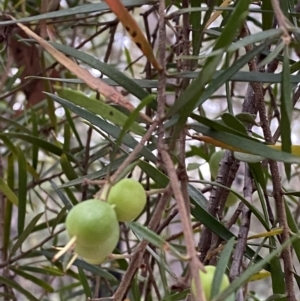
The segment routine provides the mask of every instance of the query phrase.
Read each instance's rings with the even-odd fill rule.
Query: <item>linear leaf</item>
[[[282,144],[282,151],[286,152],[291,153],[291,120],[293,108],[293,103],[291,95],[291,84],[289,80],[290,76],[289,56],[288,49],[287,45],[284,50],[283,71],[282,81],[281,88],[281,106],[280,104],[281,112],[281,116],[280,129]],[[291,174],[291,168],[290,164],[285,164],[285,169],[286,175],[289,181]]]
[[[73,264],[73,265],[83,268],[83,269],[93,273],[93,274],[98,275],[111,282],[117,283],[118,282],[116,278],[111,274],[104,269],[98,267],[94,265],[89,264],[86,262],[82,260],[78,259],[77,258]],[[45,250],[40,250],[42,251],[36,251],[35,253],[38,255],[43,255],[51,260],[57,252]],[[63,257],[59,259],[60,261],[63,260]]]
[[[119,126],[123,127],[126,122],[128,118],[125,114],[121,112],[117,109],[110,105],[102,101],[101,99],[99,100],[87,96],[81,92],[69,89],[58,89],[57,93],[60,97],[77,105],[82,107],[88,111],[92,113],[97,114],[106,119]],[[145,130],[139,125],[134,121],[128,129],[137,134],[142,136],[145,134]]]
[[[216,272],[215,272],[211,288],[211,299],[219,294],[221,285],[223,280],[223,277],[226,271],[228,263],[231,257],[232,252],[234,248],[235,242],[235,240],[236,239],[232,238],[226,243],[225,247],[221,253],[220,256],[219,260],[216,266]]]
[[[118,138],[120,134],[121,130],[117,127],[111,124],[89,112],[84,109],[77,106],[53,94],[49,94],[53,99],[62,105],[66,106],[68,108],[75,113],[101,129],[104,130],[105,133],[109,134],[115,138]],[[133,149],[138,143],[131,135],[127,134],[124,136],[123,143]],[[142,156],[143,154],[148,160],[152,161],[156,161],[156,158],[145,146],[141,152]]]
[[[27,164],[26,159],[23,152],[20,148],[17,148],[18,152],[17,158],[18,164],[18,233],[19,235],[23,234],[24,227],[25,221],[26,210],[27,200]]]
[[[19,236],[17,240],[11,249],[11,253],[12,255],[21,247],[23,243],[32,232],[36,224],[40,218],[44,213],[45,212],[40,212],[42,213],[37,214],[30,222],[24,230]]]
[[[98,70],[105,75],[111,80],[121,86],[125,89],[130,93],[140,99],[147,97],[148,93],[140,86],[138,81],[135,81],[126,76],[126,75],[115,68],[114,67],[102,62],[95,57],[81,51],[77,50],[72,47],[55,43],[51,43],[54,47],[62,52],[75,58],[89,65]]]
[[[233,281],[229,287],[220,294],[217,298],[214,298],[210,301],[221,301],[223,300],[236,290],[244,285],[249,279],[252,275],[258,272],[262,269],[266,267],[264,266],[269,263],[270,260],[277,256],[287,247],[295,240],[300,238],[295,235],[288,240],[286,241],[276,249],[266,256],[261,260],[252,266],[247,268],[240,276]]]
[[[25,296],[30,301],[39,301],[38,299],[33,296],[30,292],[25,289],[20,285],[13,280],[11,280],[7,278],[0,275],[0,282],[1,282],[15,289]]]
[[[66,153],[66,154],[73,162],[77,162],[76,161],[73,156],[69,153],[64,152],[64,150],[63,149],[59,147],[40,138],[39,138],[29,135],[17,133],[9,132],[4,135],[6,135],[13,138],[18,138],[24,141],[28,142],[32,144],[35,144],[39,146],[43,149],[58,156],[61,156],[62,153]],[[1,135],[0,137],[1,139]]]
[[[15,205],[18,206],[18,198],[15,194],[5,182],[1,177],[0,179],[0,189],[8,199],[11,202]]]
[[[92,297],[92,295],[90,287],[88,282],[87,277],[83,269],[84,268],[78,267],[78,271],[79,277],[85,293],[85,295],[87,299]]]
[[[8,25],[10,24],[14,24],[18,22],[21,23],[26,23],[34,21],[49,19],[59,18],[63,17],[67,17],[78,14],[84,14],[97,12],[98,14],[100,11],[107,10],[108,6],[104,3],[97,3],[95,4],[79,5],[79,6],[67,9],[60,10],[43,14],[38,15],[24,18],[21,18],[17,20],[6,21],[0,22],[0,26]],[[139,6],[146,4],[151,3],[151,0],[125,0],[122,2],[124,6],[128,7],[132,7]]]
[[[18,275],[30,281],[36,285],[40,286],[42,288],[47,292],[51,293],[55,291],[54,290],[53,287],[48,284],[48,283],[41,279],[23,271],[18,268],[11,267],[10,270],[11,270]]]
[[[287,163],[295,163],[300,164],[300,157],[287,153],[278,151],[253,139],[246,138],[229,133],[219,132],[214,131],[207,127],[203,125],[197,124],[191,124],[190,127],[199,133],[202,133],[203,135],[211,137],[217,140],[239,149],[247,153],[261,156],[265,158]]]
[[[174,254],[178,254],[178,252],[172,245],[167,242],[159,235],[152,231],[146,227],[136,222],[129,222],[128,225],[131,230],[141,239],[147,240],[150,243],[154,245],[159,248],[163,249],[171,250]]]

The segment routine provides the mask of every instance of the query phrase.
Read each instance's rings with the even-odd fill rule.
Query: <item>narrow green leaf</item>
[[[170,244],[167,242],[159,235],[147,228],[138,223],[134,222],[129,222],[128,225],[131,230],[141,239],[147,240],[150,243],[163,250],[167,249],[168,250],[173,251],[171,252],[175,255],[180,255],[176,249]]]
[[[203,102],[202,98],[208,98],[206,94],[214,92],[227,81],[247,82],[272,83],[282,83],[282,73],[273,74],[273,73],[252,72],[242,71],[237,71],[241,68],[247,63],[246,59],[252,58],[253,53],[257,53],[257,49],[261,49],[259,52],[261,53],[264,48],[271,42],[266,40],[266,42],[254,48],[244,56],[234,62],[236,63],[224,70],[216,71],[212,77],[212,81],[199,98],[200,99],[197,105],[199,105]],[[173,73],[168,76],[171,78],[180,78],[195,79],[199,75],[199,71],[184,71],[186,72]],[[300,80],[300,75],[290,75],[290,82],[293,84],[297,84]],[[300,67],[299,65],[299,69],[294,70],[290,70],[294,72],[299,71]],[[220,79],[221,83],[218,82]],[[208,95],[211,96],[212,94]],[[211,91],[214,88],[212,92]]]
[[[4,181],[1,177],[0,179],[0,189],[8,199],[11,202],[15,205],[18,206],[18,198],[15,194]]]
[[[273,294],[264,300],[267,301],[287,301],[286,296],[288,295],[285,293],[283,294]]]
[[[273,61],[281,52],[285,47],[285,42],[283,41],[278,45],[277,45],[275,49],[266,57],[258,64],[257,68],[261,68],[259,67],[264,66]]]
[[[45,290],[46,292],[50,293],[54,292],[54,291],[53,287],[48,284],[48,283],[41,279],[32,275],[32,274],[27,273],[17,268],[11,267],[10,266],[10,270],[11,270],[18,275],[30,281],[34,284],[39,286]]]
[[[193,55],[198,55],[199,51],[200,51],[203,37],[203,33],[205,29],[207,22],[211,16],[212,13],[215,5],[216,0],[214,0],[210,5],[207,10],[204,17],[202,22],[201,23],[202,18],[202,14],[200,10],[198,11],[194,11],[190,13],[190,23],[192,27],[192,39]],[[195,8],[199,7],[199,1],[197,0],[191,0],[191,8]]]
[[[66,106],[68,108],[72,111],[88,121],[98,127],[102,129],[105,133],[109,134],[115,138],[118,138],[120,134],[121,130],[115,126],[111,124],[89,112],[84,109],[77,106],[72,103],[65,100],[53,94],[49,95],[56,101],[62,105]],[[126,145],[132,148],[134,148],[138,143],[131,135],[127,134],[124,136],[123,143]],[[153,162],[156,161],[156,157],[152,154],[147,147],[144,147],[141,153],[143,155],[149,160]]]
[[[139,113],[143,108],[151,103],[154,99],[153,95],[149,95],[144,99],[143,99],[139,105],[133,110],[124,124],[121,131],[119,136],[116,141],[116,146],[114,151],[111,157],[111,161],[113,161],[114,158],[117,150],[121,144],[123,139],[123,137],[125,137],[127,131],[132,128],[132,124],[133,125],[135,120],[138,118],[139,114]]]
[[[64,272],[55,267],[49,266],[36,267],[32,266],[22,265],[24,266],[18,266],[18,269],[21,270],[27,271],[40,274],[51,276],[63,276],[64,274]]]
[[[280,6],[280,7],[282,11],[288,19],[289,12],[288,1],[281,1],[279,2]]]
[[[60,161],[61,167],[65,175],[69,181],[73,180],[78,178],[78,176],[75,170],[65,154],[62,154],[60,158]],[[76,187],[77,190],[81,191],[81,187],[82,186],[78,185]]]
[[[67,214],[66,215],[67,209],[67,207],[65,207],[60,210],[60,211],[54,219],[52,227],[52,233],[54,233],[56,226],[61,223],[64,222],[65,219]]]
[[[23,243],[32,232],[36,224],[40,218],[44,213],[45,212],[40,212],[42,213],[37,214],[30,222],[24,230],[19,236],[17,240],[11,249],[11,253],[12,255],[21,247]]]
[[[54,101],[48,96],[46,96],[47,100],[47,111],[51,125],[54,131],[57,132],[57,118],[55,112],[56,108],[55,110]],[[53,89],[46,89],[47,92]]]
[[[261,163],[248,163],[248,165],[250,168],[250,170],[252,175],[255,179],[260,185],[263,189],[264,190],[266,190],[266,180],[263,168]]]
[[[247,132],[245,127],[241,121],[233,115],[228,113],[223,113],[221,117],[225,124],[229,127],[241,132],[242,133],[246,135],[247,135]]]
[[[68,89],[58,89],[57,94],[62,98],[82,107],[88,111],[95,114],[99,115],[105,119],[110,121],[115,124],[124,128],[124,126],[128,118],[125,114],[121,112],[112,106],[105,103],[101,100],[98,100],[91,97],[86,96],[86,95],[79,91]],[[141,126],[135,122],[136,118],[130,125],[128,129],[137,134],[142,136],[145,134],[145,130]]]
[[[232,252],[234,248],[235,242],[235,238],[231,238],[226,244],[223,250],[220,255],[220,257],[217,264],[215,273],[213,281],[211,288],[211,298],[213,298],[219,294],[221,285],[223,278],[223,277],[226,272],[227,266],[229,261],[231,257]]]
[[[132,61],[131,55],[129,49],[126,47],[124,47],[124,51],[126,59],[127,64],[127,68],[125,69],[128,69],[130,71],[131,77],[135,78],[133,77],[135,77],[134,70],[133,66]]]
[[[236,290],[244,285],[248,281],[251,276],[258,272],[262,269],[276,256],[277,256],[287,247],[293,242],[297,239],[299,239],[298,236],[293,236],[276,249],[266,256],[261,260],[252,266],[247,268],[237,279],[233,281],[229,287],[220,294],[217,298],[214,298],[210,301],[222,301],[232,293],[236,291]]]
[[[3,227],[4,227],[3,247],[3,251],[7,256],[10,243],[11,224],[12,218],[13,204],[7,196],[5,193],[7,199],[5,203],[5,212],[4,223]],[[14,167],[14,157],[12,153],[11,152],[8,156],[7,161],[7,186],[9,189],[13,189],[14,187],[15,172]],[[18,202],[17,198],[15,195],[16,200],[14,201]],[[0,183],[1,181],[3,179],[0,179]]]
[[[38,146],[46,151],[47,151],[56,155],[59,156],[64,152],[63,149],[55,145],[44,140],[30,135],[9,132],[4,135],[14,138],[18,138],[29,143],[38,145]],[[73,162],[77,162],[76,161],[71,154],[67,153],[66,154]],[[0,139],[4,138],[3,137],[2,135],[2,138],[0,133]]]
[[[76,197],[70,188],[66,187],[65,186],[64,190],[66,193],[69,199],[73,205],[74,206],[79,203],[78,201],[78,197]],[[77,179],[79,179],[78,177]],[[70,183],[69,181],[68,183]]]
[[[49,229],[49,227],[53,227],[57,221],[57,218],[56,217],[52,219],[50,219],[46,222],[43,222],[37,225],[36,226],[33,230],[32,232],[35,232],[40,231],[45,229]],[[61,223],[64,223],[65,219],[65,215],[61,221]]]
[[[299,232],[299,228],[295,220],[288,204],[285,198],[284,198],[286,214],[287,215],[287,219],[288,225],[292,233],[297,233]],[[300,239],[293,241],[293,245],[294,251],[298,260],[299,263],[300,261]]]
[[[271,274],[272,284],[273,293],[276,294],[284,294],[286,291],[285,280],[284,273],[283,273],[279,257],[277,256],[276,256],[271,259],[270,264],[270,270]],[[269,242],[270,240],[270,245],[274,247],[275,250],[277,247],[277,245],[274,237],[270,237]],[[287,301],[287,298],[282,298],[284,299],[280,299],[280,301]],[[296,241],[292,242],[295,243],[295,242]]]
[[[69,8],[38,15],[22,18],[15,20],[6,21],[0,22],[0,26],[18,23],[24,23],[35,22],[39,20],[52,19],[66,17],[68,17],[79,14],[85,14],[103,11],[106,11],[110,8],[104,3],[97,3],[94,4],[79,5],[76,7]],[[140,0],[125,0],[121,3],[126,7],[131,7],[140,6],[148,3],[150,1]]]
[[[5,118],[6,117],[0,116],[0,119],[1,123],[6,123],[10,125],[14,130],[15,128],[15,131],[19,131],[23,133],[30,134],[33,132],[27,128],[28,127],[22,125],[22,124],[19,123],[14,120]]]
[[[111,274],[104,269],[98,267],[94,265],[89,264],[82,260],[78,259],[72,264],[78,267],[80,267],[87,271],[88,271],[96,275],[98,275],[102,277],[108,281],[115,283],[118,283],[117,279]],[[35,255],[42,255],[46,257],[51,260],[53,260],[52,259],[56,253],[57,252],[46,250],[40,250],[42,251],[37,251],[36,250]],[[63,257],[58,260],[60,261],[64,260],[63,259]]]
[[[282,144],[282,151],[286,152],[291,153],[291,119],[293,108],[293,103],[291,95],[291,84],[289,80],[290,76],[289,55],[288,46],[286,46],[284,52],[283,69],[282,74],[283,74],[282,78],[281,91],[281,116],[280,129]],[[285,171],[289,181],[291,173],[291,168],[290,164],[285,164]]]
[[[80,147],[83,148],[83,145],[81,141],[80,136],[74,124],[74,122],[70,114],[69,110],[65,108],[65,113],[68,124],[71,128],[77,140]]]
[[[86,298],[88,299],[92,297],[92,293],[88,282],[87,277],[83,269],[84,268],[78,267],[78,272],[81,284],[82,284],[85,294]]]
[[[170,294],[172,295],[165,296],[160,300],[162,301],[180,301],[188,299],[186,298],[190,290],[185,290],[183,291]]]
[[[300,164],[300,157],[273,149],[254,139],[250,138],[246,138],[239,136],[234,135],[230,133],[218,132],[212,130],[205,126],[198,124],[193,124],[189,127],[200,133],[204,134],[203,135],[211,137],[217,140],[236,148],[237,146],[241,150],[245,151],[245,152],[260,156],[277,161],[288,163],[295,163]]]
[[[98,171],[94,173],[92,173],[82,177],[80,177],[77,179],[61,185],[60,188],[64,188],[73,186],[79,184],[80,184],[87,179],[92,180],[101,178],[105,176],[106,176],[109,171],[112,172],[116,170],[122,162],[126,159],[127,155],[123,155],[112,162]]]
[[[284,195],[290,195],[300,197],[300,191],[287,191],[289,192],[284,192]]]
[[[115,68],[107,64],[102,62],[93,56],[78,50],[72,47],[55,43],[51,43],[54,47],[68,55],[80,60],[83,62],[100,71],[112,80],[113,80],[128,91],[128,92],[132,94],[141,100],[149,95],[143,88],[136,83],[136,82],[129,78],[122,72],[119,71]]]
[[[26,297],[29,301],[40,301],[36,298],[27,290],[13,280],[7,278],[0,275],[0,282],[4,283],[6,285],[16,290]]]
[[[64,122],[64,132],[63,130],[64,138],[64,142],[63,147],[64,151],[69,152],[70,150],[71,140],[71,136],[72,136],[70,124],[66,122],[65,124]]]
[[[18,160],[18,233],[19,235],[23,234],[26,213],[27,197],[27,164],[26,159],[23,152],[20,148],[16,148],[18,149],[17,162]]]
[[[39,134],[38,129],[38,122],[36,114],[34,109],[31,109],[31,113],[32,127],[32,135],[38,137]],[[37,170],[38,158],[39,148],[37,145],[33,144],[32,147],[32,165],[33,169]]]
[[[51,185],[62,201],[65,207],[69,210],[71,210],[73,206],[72,204],[63,193],[57,186],[54,181],[50,181]]]
[[[271,28],[272,28],[273,22],[273,15],[274,17],[273,8],[271,2],[271,0],[264,0],[261,7],[262,9],[262,27],[263,31],[265,31]]]

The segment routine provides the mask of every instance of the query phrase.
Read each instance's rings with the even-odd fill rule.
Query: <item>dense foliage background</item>
[[[0,0],[0,39],[2,43],[0,83],[0,144],[0,300],[7,300],[173,300],[192,300],[190,281],[207,264],[217,265],[217,277],[226,272],[233,284],[220,295],[214,288],[215,300],[224,300],[234,292],[237,300],[299,300],[300,279],[299,275],[300,243],[298,236],[299,214],[299,178],[300,148],[299,97],[300,65],[298,61],[300,35],[299,24],[300,2],[293,0],[280,1],[274,0],[253,1],[249,0],[188,0],[176,1],[122,0],[130,15],[125,14],[118,1],[95,1],[73,0],[60,1]],[[63,224],[69,209],[78,203],[96,196],[106,181],[115,182],[126,176],[141,182],[148,193],[147,206],[135,222],[120,223],[121,237],[114,253],[124,255],[112,257],[100,266],[91,265],[79,258],[69,266],[72,249],[55,262],[51,259],[69,241]],[[196,300],[204,301],[199,284]],[[215,276],[214,287],[218,287],[218,280]],[[267,146],[277,143],[278,147]]]

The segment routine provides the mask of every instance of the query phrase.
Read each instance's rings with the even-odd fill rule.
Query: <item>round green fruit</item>
[[[209,266],[205,266],[205,268],[206,272],[203,271],[199,271],[199,275],[204,293],[206,300],[209,301],[211,300],[211,291],[214,277],[216,269],[216,267],[211,265],[207,265]],[[219,293],[223,292],[230,284],[228,276],[224,273],[219,291]],[[191,288],[192,292],[195,297],[197,296],[196,292],[196,288],[194,279],[192,279]],[[231,300],[232,297],[230,297],[225,300]]]
[[[118,220],[123,222],[127,221],[131,221],[138,217],[144,209],[146,202],[146,194],[144,189],[142,185],[138,182],[134,180],[130,179],[123,179],[117,183],[110,189],[107,201],[110,205],[114,205]]]
[[[80,244],[77,243],[75,247],[75,251],[79,256],[83,257],[83,259],[89,263],[94,264],[99,264],[103,262],[108,255],[112,253],[112,252],[115,248],[119,240],[119,227],[117,227],[111,234],[107,239],[99,244],[95,244],[94,246],[87,246]]]
[[[88,247],[94,247],[100,245],[112,236],[119,233],[119,226],[117,218],[115,211],[112,206],[105,202],[95,199],[91,199],[78,204],[72,208],[67,216],[66,221],[66,227],[69,237],[71,238],[75,236],[76,238],[76,245]]]
[[[220,162],[225,152],[224,150],[219,150],[221,151],[214,152],[211,156],[209,160],[209,164],[210,168],[211,176],[213,179],[216,179],[218,172]]]

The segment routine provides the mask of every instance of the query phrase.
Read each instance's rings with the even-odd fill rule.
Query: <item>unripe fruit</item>
[[[85,261],[92,264],[99,264],[103,262],[108,255],[112,253],[112,252],[115,248],[119,240],[119,227],[118,227],[110,234],[112,235],[98,245],[91,246],[87,246],[80,244],[76,244],[75,248],[75,252],[79,255],[84,258]]]
[[[119,226],[115,211],[108,203],[99,200],[91,199],[80,203],[73,207],[69,213],[66,219],[66,228],[70,238],[76,236],[76,245],[87,247],[94,247],[100,245],[112,236],[114,237],[119,234]]]
[[[138,182],[132,179],[123,179],[117,183],[110,189],[109,194],[107,200],[108,203],[116,206],[114,208],[116,212],[118,220],[124,222],[133,220],[138,217],[143,210],[145,206],[146,202],[146,194],[144,189],[142,185]]]
[[[199,271],[199,275],[201,282],[204,294],[207,301],[211,301],[211,290],[216,269],[216,267],[215,266],[207,265],[209,266],[205,266],[205,268],[206,272],[202,271]],[[223,292],[230,284],[228,276],[224,273],[219,291],[219,293]],[[196,290],[195,283],[194,279],[192,279],[191,288],[193,295],[196,296]],[[232,296],[225,300],[231,300]]]
[[[209,162],[210,170],[212,179],[216,179],[218,173],[219,165],[220,162],[225,152],[224,150],[219,150],[221,151],[214,152],[211,156]]]

